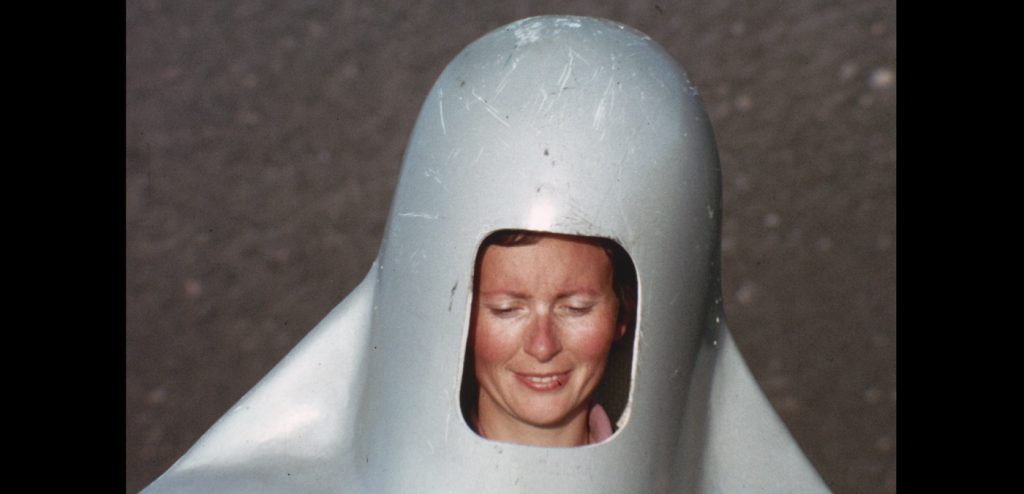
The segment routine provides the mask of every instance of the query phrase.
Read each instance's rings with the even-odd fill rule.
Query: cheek
[[[593,363],[604,363],[609,353],[612,344],[614,340],[614,324],[608,323],[606,319],[602,319],[591,324],[572,333],[574,336],[571,342],[571,347],[578,358]]]
[[[516,346],[514,342],[509,336],[510,331],[503,331],[493,323],[478,319],[474,325],[474,354],[478,366],[491,366],[508,360],[516,351]]]

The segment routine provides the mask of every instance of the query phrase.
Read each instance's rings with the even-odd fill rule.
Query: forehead
[[[480,265],[480,285],[504,282],[528,283],[559,282],[604,282],[611,276],[611,262],[604,248],[594,242],[578,238],[546,236],[533,243],[509,246],[489,245],[484,248]]]

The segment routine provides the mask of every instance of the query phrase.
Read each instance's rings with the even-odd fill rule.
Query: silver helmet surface
[[[371,493],[438,492],[828,492],[752,378],[726,329],[719,279],[721,203],[719,163],[710,122],[687,75],[659,45],[640,32],[611,21],[583,17],[547,16],[524,19],[490,32],[465,48],[445,69],[428,94],[411,135],[380,252],[365,280],[146,492],[338,492]],[[633,260],[639,284],[635,330],[608,369],[605,387],[624,396],[611,410],[618,429],[606,442],[573,448],[549,448],[489,441],[472,431],[461,404],[473,293],[474,263],[482,241],[493,232],[510,229],[607,238],[619,243]]]

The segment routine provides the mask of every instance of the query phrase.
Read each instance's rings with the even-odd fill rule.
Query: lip
[[[515,373],[516,379],[525,386],[533,391],[542,392],[554,391],[564,386],[568,379],[569,371],[559,373],[536,374],[522,373]]]

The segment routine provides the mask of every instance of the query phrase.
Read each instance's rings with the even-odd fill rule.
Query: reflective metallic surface
[[[496,30],[470,45],[449,64],[429,93],[411,136],[380,252],[367,278],[268,375],[146,492],[598,492],[826,492],[825,487],[753,381],[726,328],[719,277],[721,189],[717,152],[709,120],[687,75],[657,43],[620,23],[580,17],[527,18]],[[515,228],[614,238],[631,254],[638,272],[640,301],[632,368],[617,370],[630,382],[630,397],[618,431],[609,441],[587,447],[554,449],[490,442],[473,434],[458,408],[475,258],[479,242],[493,230]]]

